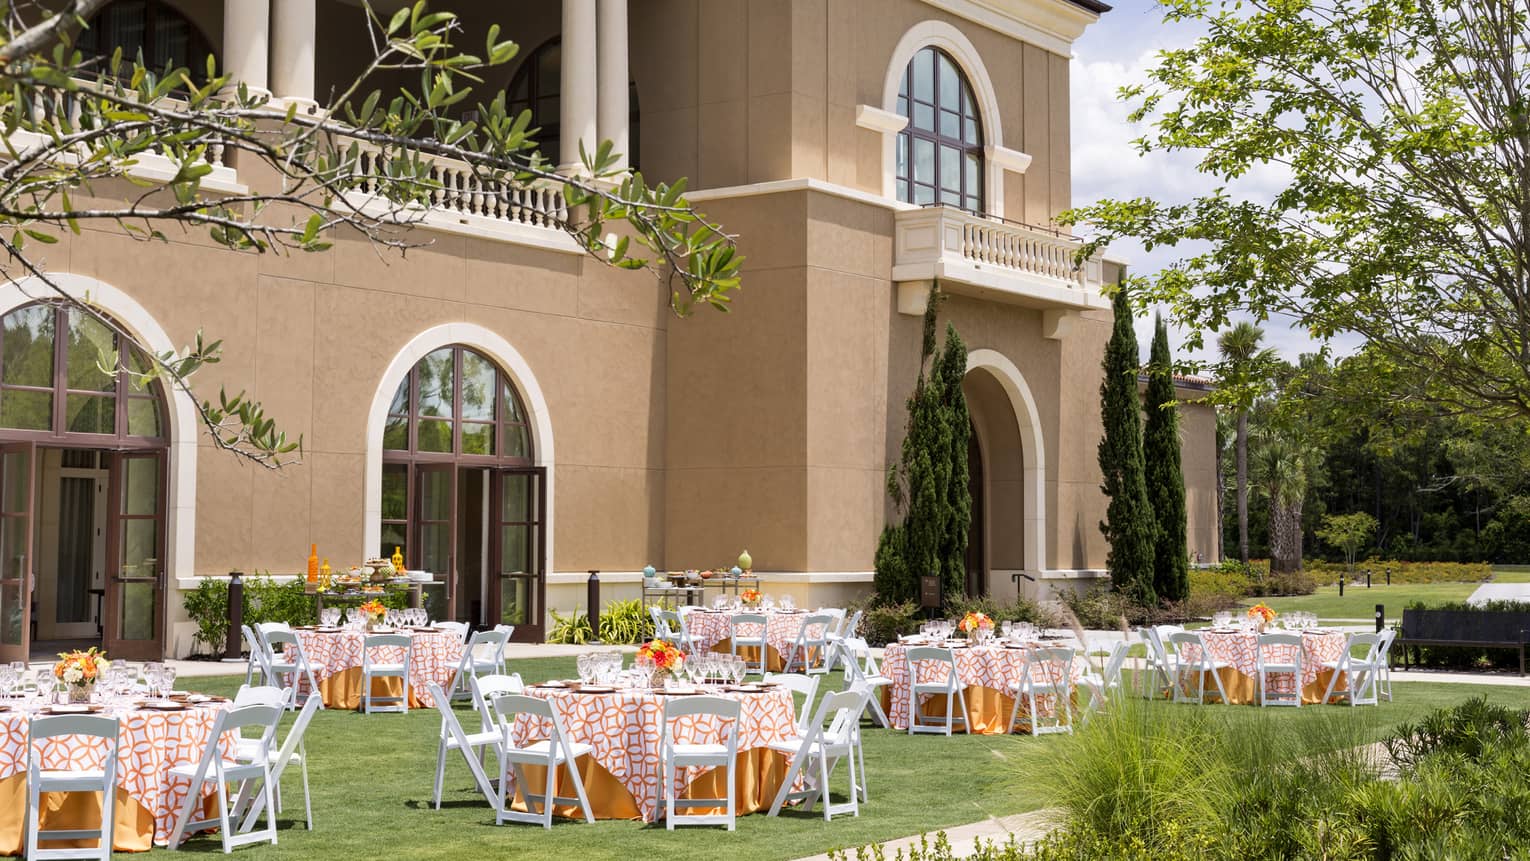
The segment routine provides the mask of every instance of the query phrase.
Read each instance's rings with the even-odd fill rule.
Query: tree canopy
[[[1430,399],[1452,410],[1530,417],[1530,0],[1294,0],[1162,0],[1166,22],[1198,24],[1207,32],[1190,47],[1161,52],[1143,84],[1122,88],[1135,120],[1150,124],[1137,145],[1143,154],[1194,152],[1200,172],[1217,183],[1215,190],[1188,200],[1107,200],[1067,213],[1064,221],[1089,224],[1095,232],[1083,255],[1118,237],[1136,237],[1149,248],[1186,247],[1186,256],[1142,282],[1135,299],[1165,305],[1190,334],[1191,345],[1242,315],[1289,320],[1319,339],[1356,334],[1372,346],[1371,361],[1390,369],[1400,395]],[[1267,201],[1243,196],[1237,182],[1257,170],[1278,176],[1281,188]]]

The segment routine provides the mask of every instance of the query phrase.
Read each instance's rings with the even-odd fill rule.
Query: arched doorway
[[[543,446],[552,447],[544,422],[526,405],[542,406],[539,391],[525,392],[519,382],[525,373],[512,374],[500,357],[513,354],[506,345],[494,352],[459,342],[434,346],[442,332],[431,331],[415,339],[389,370],[383,385],[397,379],[390,394],[374,411],[368,446],[376,446],[377,482],[373,491],[371,465],[368,474],[369,551],[386,556],[399,549],[411,569],[429,571],[437,576],[425,592],[432,615],[483,625],[514,624],[516,640],[541,639],[545,604],[545,576],[550,556],[547,544],[551,492]]]
[[[970,352],[963,390],[972,424],[969,448],[969,482],[973,503],[969,540],[967,594],[1003,597],[1031,592],[1019,587],[1020,573],[1035,577],[1044,568],[1044,445],[1034,401],[1022,376],[1012,362],[996,351],[983,349]]]
[[[125,338],[116,323],[62,303],[32,302],[12,306],[0,316],[0,660],[27,660],[34,649],[45,654],[85,645],[102,645],[116,657],[157,660],[164,652],[170,428],[163,388],[149,373],[152,363]]]

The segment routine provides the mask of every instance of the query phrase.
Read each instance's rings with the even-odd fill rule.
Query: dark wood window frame
[[[61,445],[116,450],[169,448],[166,433],[168,419],[161,384],[152,380],[145,389],[136,389],[128,363],[143,367],[147,358],[132,358],[133,349],[124,350],[124,339],[118,327],[110,323],[102,323],[113,332],[114,346],[120,356],[112,391],[69,388],[68,382],[68,326],[70,314],[82,313],[65,305],[43,302],[16,307],[0,317],[0,357],[4,355],[5,334],[3,320],[16,312],[38,307],[47,308],[53,313],[52,385],[48,387],[3,383],[3,358],[0,359],[0,422],[5,415],[4,400],[8,392],[48,393],[52,398],[49,430],[0,427],[0,435],[9,440],[31,440],[43,445]],[[68,399],[70,394],[79,397],[111,397],[114,402],[114,433],[106,434],[66,430]],[[128,433],[129,404],[133,402],[150,402],[154,407],[159,433],[155,435],[136,435]]]
[[[416,513],[418,490],[415,463],[486,468],[534,467],[534,437],[524,398],[512,377],[493,359],[469,347],[454,345],[430,351],[412,366],[400,388],[407,387],[404,413],[394,412],[391,401],[385,425],[401,420],[407,423],[407,449],[383,449],[383,480],[386,485],[390,467],[403,467],[404,518],[389,517],[386,507],[380,513],[380,525],[385,533],[391,525],[403,533],[409,565],[419,565],[414,531],[418,524]],[[444,350],[452,350],[452,452],[421,451],[418,447],[420,421],[440,421],[444,419],[420,415],[420,369],[428,357]],[[488,421],[463,418],[463,367],[465,354],[471,354],[495,369],[494,414],[494,455],[462,453],[462,430],[464,424],[485,425]],[[521,455],[506,455],[511,429],[519,429],[525,441]],[[503,395],[507,393],[516,400],[514,412]],[[452,516],[455,521],[455,497]]]
[[[545,98],[557,98],[561,110],[561,64],[558,75],[545,77],[541,73],[541,58],[549,50],[561,50],[561,36],[554,36],[527,55],[517,68],[506,90],[507,113],[513,116],[526,109],[532,110],[531,128],[539,128],[536,140],[544,157],[555,164],[558,160],[561,135],[561,116],[541,116],[538,103]],[[629,125],[628,164],[636,171],[640,163],[640,109],[636,82],[629,82]],[[525,96],[517,96],[514,91],[525,81]]]
[[[985,211],[985,180],[986,170],[982,119],[970,82],[961,67],[952,56],[937,47],[927,46],[917,51],[903,72],[897,103],[898,113],[910,120],[897,137],[896,187],[898,200],[926,205],[942,204],[955,206],[979,214]],[[931,149],[932,165],[928,183],[916,175],[916,151],[922,143]],[[950,94],[942,95],[941,77],[943,60],[954,73],[956,84],[956,104],[948,104]],[[920,98],[915,85],[916,68],[922,63],[928,64],[930,76],[929,99]],[[956,181],[949,183],[942,150],[956,152]],[[942,122],[953,116],[956,126],[954,135],[942,128]],[[926,193],[927,199],[921,199],[921,191]]]
[[[144,26],[141,47],[145,63],[150,71],[157,74],[163,70],[164,63],[155,61],[157,34],[163,30],[159,23],[162,18],[184,22],[189,37],[188,44],[191,55],[179,61],[199,80],[206,77],[206,56],[219,56],[213,44],[191,18],[164,0],[141,0],[144,5]],[[104,8],[93,17],[88,28],[83,30],[80,37],[80,48],[87,56],[94,54],[105,64],[109,62],[113,48],[102,49],[97,40],[105,33],[102,24],[103,18],[119,10],[122,4],[113,3]],[[123,46],[124,64],[135,60],[134,52]]]

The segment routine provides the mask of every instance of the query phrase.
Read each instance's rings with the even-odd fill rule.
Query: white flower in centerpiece
[[[74,685],[82,683],[84,676],[83,670],[76,666],[72,666],[64,670],[63,679],[66,683]]]

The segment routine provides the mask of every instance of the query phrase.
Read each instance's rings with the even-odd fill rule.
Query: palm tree
[[[1218,375],[1219,383],[1234,399],[1233,407],[1236,420],[1235,440],[1236,490],[1239,559],[1246,566],[1249,560],[1248,523],[1248,412],[1275,357],[1274,350],[1261,347],[1264,330],[1246,321],[1237,324],[1219,336],[1218,345],[1222,360]]]
[[[1302,570],[1302,512],[1308,481],[1307,463],[1301,445],[1275,431],[1263,432],[1256,448],[1254,472],[1262,496],[1269,501],[1270,570],[1272,574],[1289,573]]]

